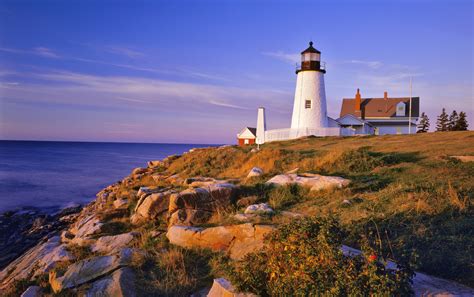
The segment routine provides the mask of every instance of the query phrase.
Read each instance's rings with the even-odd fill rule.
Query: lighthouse
[[[301,65],[296,69],[297,79],[291,125],[291,130],[299,131],[302,129],[318,129],[328,127],[326,100],[324,78],[326,71],[321,62],[321,52],[313,47],[313,42],[310,42],[308,48],[301,53]]]

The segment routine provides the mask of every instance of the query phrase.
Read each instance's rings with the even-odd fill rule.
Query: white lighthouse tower
[[[296,70],[297,78],[291,126],[292,133],[318,133],[318,129],[324,128],[328,128],[328,122],[325,89],[324,79],[325,69],[321,64],[321,52],[313,47],[313,42],[310,42],[308,48],[301,53],[301,66]]]

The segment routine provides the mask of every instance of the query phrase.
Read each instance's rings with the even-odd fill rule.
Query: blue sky
[[[467,111],[472,129],[474,125],[473,48],[473,1],[148,1],[0,1],[0,139],[11,139],[203,143],[234,143],[236,135],[243,126],[255,126],[257,106],[265,106],[267,110],[267,124],[269,128],[289,127],[296,79],[294,69],[300,53],[311,39],[322,53],[322,60],[327,63],[326,88],[329,115],[338,118],[342,98],[352,97],[359,87],[363,97],[381,97],[386,90],[390,96],[409,96],[409,76],[413,77],[413,96],[421,96],[421,110],[428,112],[433,126],[442,107]]]

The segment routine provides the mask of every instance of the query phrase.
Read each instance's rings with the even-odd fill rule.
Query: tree
[[[448,131],[454,131],[458,130],[456,128],[459,117],[456,111],[457,110],[453,110],[450,116],[449,115],[448,127]]]
[[[429,119],[427,115],[423,112],[422,112],[420,121],[417,127],[418,128],[417,133],[424,133],[428,132],[430,125]]]
[[[468,127],[467,116],[465,112],[460,112],[456,123],[455,126],[456,131],[466,131]]]
[[[443,107],[442,112],[439,116],[438,115],[436,127],[436,131],[448,131],[448,127],[449,121],[448,115],[445,110]]]

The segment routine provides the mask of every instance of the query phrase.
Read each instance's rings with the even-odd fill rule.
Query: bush
[[[411,279],[414,273],[410,265],[399,266],[399,270],[389,270],[383,265],[384,260],[366,243],[363,248],[363,254],[359,256],[345,256],[340,248],[345,234],[334,219],[322,219],[318,220],[305,218],[281,226],[267,238],[267,246],[262,251],[247,255],[240,263],[228,264],[227,276],[240,291],[249,291],[264,296],[371,296],[375,295],[392,296],[404,296],[412,294],[411,287]]]
[[[275,209],[280,209],[288,207],[301,201],[305,190],[301,187],[295,184],[285,186],[280,186],[275,188],[270,192],[269,197],[269,204]]]

